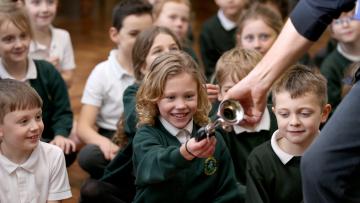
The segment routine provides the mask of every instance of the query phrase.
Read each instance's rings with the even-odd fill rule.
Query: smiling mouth
[[[179,119],[184,118],[187,116],[187,113],[177,113],[175,114],[171,114],[176,118],[181,118]]]

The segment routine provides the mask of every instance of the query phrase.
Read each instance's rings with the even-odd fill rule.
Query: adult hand
[[[243,79],[230,89],[227,92],[224,99],[234,99],[239,101],[242,106],[244,110],[245,115],[244,116],[244,120],[239,124],[246,125],[252,125],[260,121],[264,110],[266,106],[266,101],[268,89],[266,87],[262,86],[255,74],[250,74]]]
[[[60,135],[58,135],[49,143],[55,145],[59,147],[63,150],[65,154],[69,154],[71,152],[75,152],[76,150],[76,144],[72,140],[67,138]]]

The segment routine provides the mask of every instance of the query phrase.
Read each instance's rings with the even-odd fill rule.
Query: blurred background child
[[[23,0],[25,8],[27,11],[32,25],[34,37],[30,45],[30,49],[29,53],[32,58],[37,59],[41,59],[46,60],[53,64],[60,73],[69,88],[70,88],[72,83],[75,67],[75,63],[73,49],[71,41],[70,35],[65,29],[55,28],[52,24],[56,15],[58,4],[58,0]]]
[[[334,20],[330,26],[331,34],[332,38],[336,39],[337,43],[336,47],[324,60],[320,68],[322,74],[326,77],[328,86],[328,92],[329,102],[332,106],[333,110],[334,111],[342,99],[341,94],[342,80],[346,71],[351,63],[360,61],[360,21],[352,19],[354,14],[354,10],[349,12],[343,12],[339,18]]]
[[[113,159],[119,149],[118,145],[114,144],[111,140],[116,130],[116,124],[122,114],[124,109],[122,101],[122,97],[123,93],[128,86],[134,83],[134,72],[131,59],[132,48],[137,35],[147,28],[152,26],[152,6],[140,0],[127,0],[121,2],[113,9],[112,26],[109,30],[109,35],[112,42],[116,45],[116,49],[110,51],[109,58],[105,61],[98,64],[93,70],[88,78],[82,97],[82,106],[78,122],[78,134],[82,141],[87,144],[79,153],[78,163],[83,169],[89,173],[92,178],[98,179],[103,175],[104,169],[111,159]]]
[[[218,12],[207,20],[204,23],[201,30],[199,42],[200,42],[201,56],[206,76],[209,82],[215,70],[215,66],[217,61],[224,52],[236,46],[235,45],[236,23],[241,13],[250,3],[246,0],[234,0],[230,1],[226,0],[215,0],[215,2],[219,8]]]
[[[154,15],[154,24],[158,26],[163,26],[168,28],[174,32],[177,36],[182,44],[183,50],[190,54],[197,62],[198,60],[196,54],[188,38],[189,27],[190,27],[191,4],[189,0],[159,0],[154,6],[153,17]]]

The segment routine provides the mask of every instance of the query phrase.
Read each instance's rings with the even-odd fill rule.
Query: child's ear
[[[112,41],[113,42],[116,44],[120,43],[119,42],[119,38],[118,36],[119,32],[115,27],[111,27],[109,30],[109,34],[110,38]]]
[[[326,121],[332,109],[331,105],[330,104],[326,104],[323,108],[321,118],[321,123],[327,122]]]

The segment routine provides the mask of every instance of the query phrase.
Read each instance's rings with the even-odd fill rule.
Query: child
[[[229,150],[234,163],[237,180],[241,185],[246,186],[246,177],[245,173],[247,157],[254,148],[264,142],[270,139],[271,135],[276,130],[276,121],[273,115],[269,113],[269,110],[265,108],[264,115],[259,123],[253,126],[243,126],[237,125],[233,126],[233,131],[228,133],[224,131],[221,133]],[[215,78],[219,85],[220,86],[219,101],[222,101],[223,97],[227,91],[245,77],[256,65],[262,57],[260,53],[254,50],[238,48],[234,48],[222,54],[216,65]]]
[[[203,79],[194,60],[187,54],[183,52],[169,52],[157,57],[150,67],[150,71],[145,77],[138,91],[136,107],[140,126],[133,140],[134,153],[133,158],[136,181],[136,194],[134,202],[209,202],[217,201],[222,202],[238,202],[240,197],[239,191],[237,190],[234,172],[231,158],[222,138],[218,135],[196,142],[194,137],[200,126],[207,124],[208,120],[207,115],[211,107],[207,97]]]
[[[237,27],[236,40],[237,46],[247,49],[254,49],[258,51],[263,55],[268,51],[280,32],[283,25],[282,17],[267,6],[262,4],[256,4],[252,6],[241,15],[237,23]]]
[[[159,0],[154,6],[153,17],[154,15],[154,24],[158,26],[163,26],[168,28],[174,32],[177,36],[181,42],[184,50],[188,53],[197,61],[197,58],[195,52],[191,46],[187,36],[189,29],[189,25],[191,10],[191,5],[189,0]]]
[[[121,150],[105,169],[104,176],[99,180],[89,180],[81,187],[81,199],[85,202],[98,202],[102,201],[106,202],[110,202],[115,199],[121,200],[127,202],[131,202],[135,194],[135,190],[132,160],[132,141],[137,129],[136,124],[138,120],[136,114],[135,108],[136,102],[136,96],[139,86],[148,70],[153,60],[162,53],[180,49],[181,47],[180,43],[174,33],[167,28],[155,26],[145,30],[138,35],[134,44],[132,52],[132,58],[134,70],[134,74],[136,82],[125,90],[123,97],[124,107],[124,111],[118,123],[117,130],[113,138],[114,142],[117,142],[120,146]]]
[[[71,85],[75,68],[74,55],[71,41],[69,33],[65,30],[53,27],[52,23],[56,15],[57,8],[58,4],[58,0],[23,0],[25,8],[27,11],[32,25],[34,37],[30,45],[30,56],[35,59],[43,59],[48,61],[53,64],[60,73],[69,88]]]
[[[249,156],[246,173],[247,173],[247,191],[246,202],[301,202],[303,198],[300,170],[300,158],[319,133],[319,127],[321,123],[325,122],[331,110],[331,106],[327,102],[326,80],[317,70],[301,65],[295,65],[287,71],[284,75],[273,87],[272,93],[273,105],[273,112],[275,113],[278,125],[278,129],[271,138],[271,140],[255,148]]]
[[[37,92],[43,100],[43,105],[42,109],[43,115],[43,121],[45,125],[44,131],[42,137],[42,141],[57,145],[63,150],[66,155],[67,167],[76,159],[75,147],[75,143],[71,140],[68,137],[72,127],[72,123],[73,115],[71,109],[70,102],[66,85],[60,74],[56,70],[53,65],[45,61],[28,59],[29,45],[32,37],[31,26],[27,16],[22,8],[18,8],[13,4],[9,6],[0,6],[0,78],[4,79],[8,78],[26,82],[30,84]]]
[[[354,14],[354,10],[348,12],[343,12],[339,19],[333,20],[332,24],[330,25],[330,29],[332,37],[337,40],[337,46],[324,60],[320,68],[322,73],[326,78],[328,82],[328,90],[329,102],[332,106],[334,111],[342,99],[341,94],[342,81],[345,72],[348,68],[351,63],[360,61],[360,21],[351,18]]]
[[[65,163],[64,156],[60,148],[43,142],[39,142],[42,133],[44,129],[44,125],[42,121],[42,100],[35,90],[25,83],[10,79],[1,79],[0,82],[0,171],[1,178],[0,191],[0,202],[14,203],[23,202],[59,202],[72,196],[68,179]]]
[[[218,12],[206,21],[203,25],[200,36],[200,47],[202,60],[204,64],[206,77],[209,81],[215,70],[215,66],[217,61],[224,52],[234,47],[235,47],[236,22],[240,15],[243,9],[247,7],[250,2],[247,0],[235,0],[231,1],[225,0],[215,0],[215,2],[219,8]]]
[[[134,83],[134,71],[132,66],[131,55],[132,48],[136,37],[140,32],[152,25],[152,9],[151,5],[140,0],[128,0],[122,1],[113,9],[113,24],[109,31],[111,40],[116,44],[117,49],[111,51],[108,60],[101,63],[96,66],[88,78],[84,91],[82,99],[83,105],[80,114],[78,124],[78,134],[82,141],[87,145],[80,151],[78,160],[81,167],[90,174],[91,177],[96,179],[101,177],[105,167],[116,154],[119,147],[110,141],[116,129],[116,124],[118,120],[123,112],[122,96],[125,89],[130,85]]]

